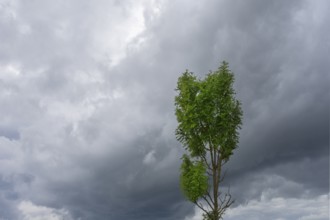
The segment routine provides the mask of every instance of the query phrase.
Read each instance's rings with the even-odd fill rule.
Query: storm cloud
[[[329,166],[329,38],[329,4],[326,0],[312,1],[267,1],[257,0],[232,2],[226,1],[156,1],[152,0],[124,1],[40,1],[0,0],[0,219],[59,219],[74,220],[135,219],[186,220],[198,219],[201,214],[194,206],[185,200],[179,188],[179,175],[180,159],[184,151],[175,138],[176,119],[174,113],[174,100],[177,77],[187,69],[202,77],[210,71],[216,69],[222,60],[228,61],[230,68],[235,74],[235,90],[243,108],[244,116],[243,126],[240,132],[240,144],[226,167],[227,173],[224,189],[229,186],[236,201],[224,217],[231,220],[248,219],[305,219],[328,220]]]

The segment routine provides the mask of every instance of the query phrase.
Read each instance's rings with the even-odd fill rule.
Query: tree
[[[180,182],[181,188],[186,198],[198,206],[204,213],[204,219],[211,220],[217,220],[222,219],[224,213],[229,206],[234,202],[229,192],[222,194],[219,187],[224,178],[223,167],[233,153],[233,150],[237,147],[239,136],[238,131],[242,123],[242,114],[241,105],[239,101],[235,99],[235,92],[233,88],[234,78],[233,73],[229,70],[227,62],[223,61],[220,67],[216,71],[208,73],[204,80],[199,79],[191,72],[187,70],[179,78],[177,84],[177,89],[178,94],[175,98],[176,115],[178,123],[176,131],[176,137],[183,145],[187,153],[183,155],[182,160]]]

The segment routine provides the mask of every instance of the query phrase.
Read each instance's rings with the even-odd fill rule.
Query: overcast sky
[[[219,0],[196,1],[186,0],[169,1],[161,0],[70,0],[49,1],[41,0],[0,0],[0,220],[199,220],[201,212],[185,200],[179,188],[179,168],[184,151],[173,135],[177,124],[174,112],[174,99],[177,79],[187,68],[201,77],[218,67],[221,61],[226,60],[235,75],[235,88],[244,112],[244,119],[239,146],[227,166],[227,178],[223,187],[230,187],[236,202],[225,214],[226,220],[262,220],[266,219],[289,220],[327,220],[329,216],[329,99],[330,3],[326,0],[229,1]]]

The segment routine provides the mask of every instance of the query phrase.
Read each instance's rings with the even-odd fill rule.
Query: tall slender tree
[[[176,137],[183,145],[187,152],[182,158],[180,182],[181,188],[186,198],[198,206],[203,212],[204,219],[211,220],[217,220],[222,219],[226,209],[234,202],[229,191],[223,194],[220,190],[220,185],[224,178],[223,166],[228,161],[234,150],[237,146],[239,138],[238,130],[242,122],[242,115],[241,104],[235,97],[235,92],[233,88],[234,78],[233,73],[229,70],[228,63],[224,61],[216,71],[211,72],[202,80],[197,78],[192,72],[186,71],[179,78],[177,84],[177,89],[178,94],[175,98],[176,115],[178,123],[176,131]]]

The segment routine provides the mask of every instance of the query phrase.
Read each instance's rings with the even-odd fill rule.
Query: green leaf
[[[207,192],[208,186],[208,178],[206,174],[206,169],[204,165],[201,161],[193,162],[190,159],[187,155],[184,155],[181,167],[181,173],[180,180],[181,188],[183,192],[187,199],[193,202],[195,202],[202,196]]]

